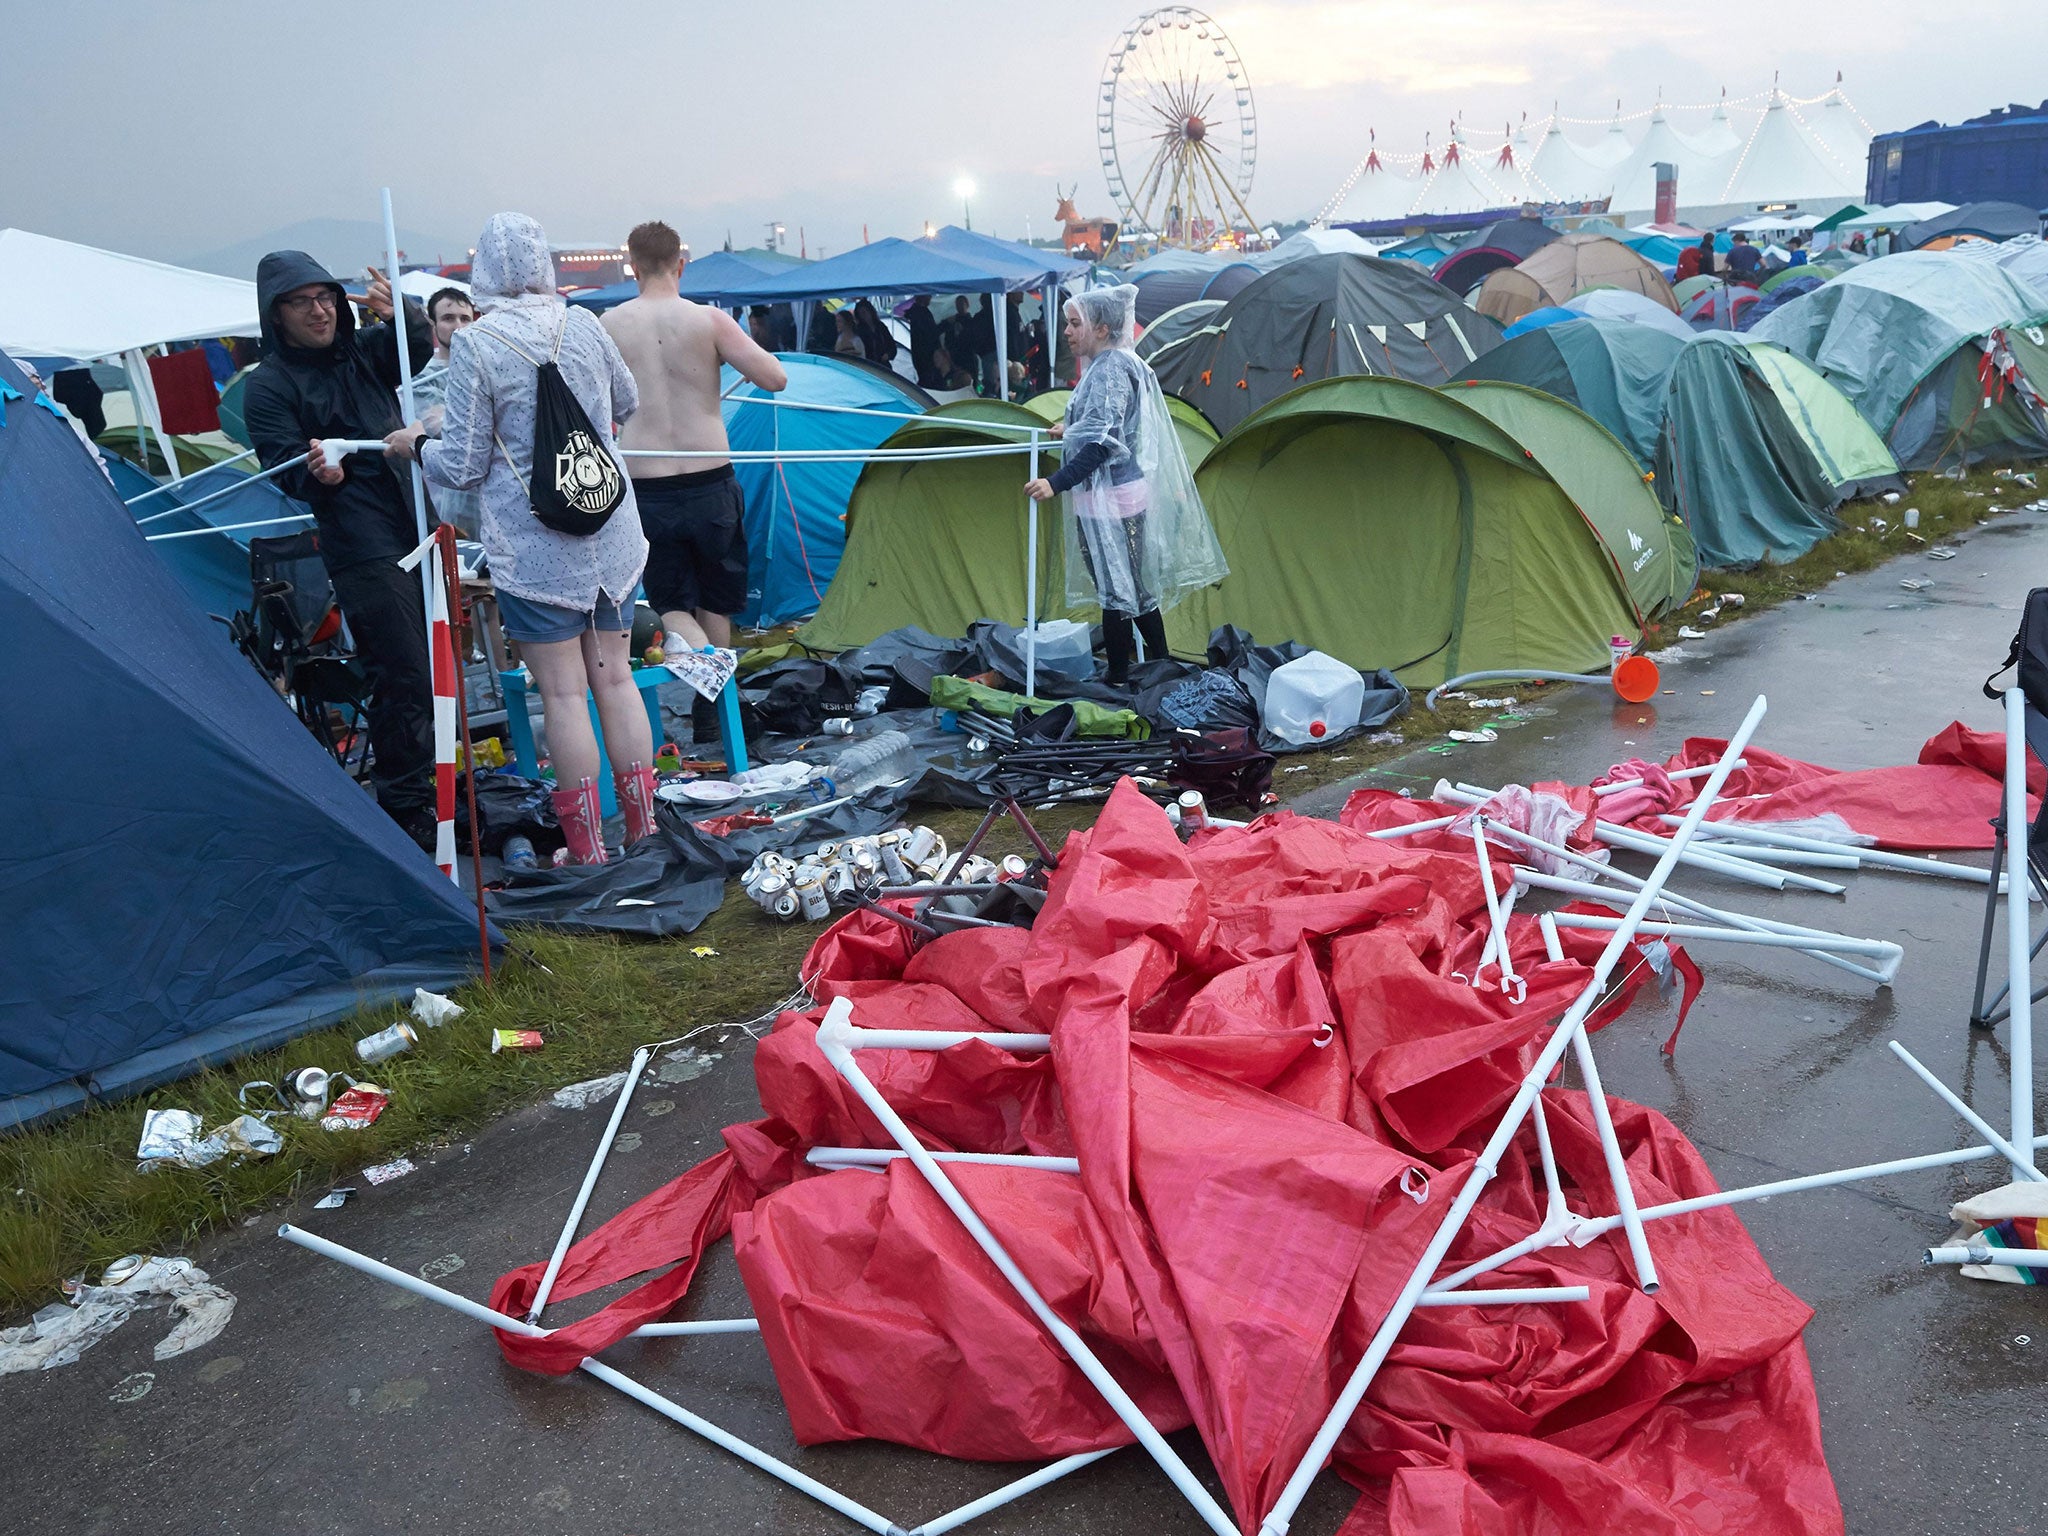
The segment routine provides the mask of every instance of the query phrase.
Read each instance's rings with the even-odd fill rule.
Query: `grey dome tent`
[[[1294,262],[1266,274],[1237,294],[1194,340],[1161,356],[1157,368],[1162,386],[1195,406],[1226,435],[1256,410],[1305,383],[1347,375],[1392,376],[1423,384],[1439,384],[1500,343],[1500,326],[1468,310],[1457,297],[1413,264],[1354,254],[1332,254]]]
[[[0,718],[0,811],[10,843],[0,882],[0,1127],[18,1125],[170,1080],[204,1066],[276,1044],[422,986],[445,991],[478,963],[478,918],[462,894],[337,765],[181,588],[66,423],[31,402],[28,379],[0,353]]]

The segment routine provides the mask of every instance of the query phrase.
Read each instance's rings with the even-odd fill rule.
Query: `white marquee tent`
[[[175,477],[177,460],[163,429],[144,350],[162,344],[260,333],[256,285],[251,282],[182,268],[14,229],[0,229],[0,348],[16,356],[119,360],[126,370],[140,420],[154,432]]]

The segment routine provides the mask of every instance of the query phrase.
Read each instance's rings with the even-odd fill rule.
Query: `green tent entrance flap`
[[[863,466],[847,504],[845,552],[815,617],[798,632],[804,645],[827,651],[850,650],[903,625],[917,625],[936,635],[961,635],[978,618],[1023,623],[1026,609],[1026,554],[1030,516],[1039,517],[1038,617],[1090,617],[1065,607],[1063,541],[1058,502],[1044,503],[1033,513],[1022,489],[1028,477],[1027,455],[1008,453],[981,457],[932,460],[874,460]],[[950,402],[896,432],[882,445],[889,450],[1018,444],[1047,421],[1024,406],[990,400]],[[1059,463],[1056,445],[1048,443],[1038,472],[1047,474]]]
[[[1199,654],[1215,625],[1236,623],[1262,639],[1302,641],[1361,669],[1396,669],[1412,687],[1480,669],[1605,670],[1610,636],[1638,637],[1642,625],[1616,561],[1565,489],[1520,442],[1451,394],[1392,378],[1342,376],[1303,386],[1272,402],[1226,436],[1195,476],[1232,571],[1222,585],[1192,595],[1167,616],[1175,651]]]
[[[1590,523],[1621,570],[1633,602],[1646,617],[1654,618],[1681,607],[1697,584],[1698,564],[1691,536],[1683,525],[1665,513],[1646,474],[1620,442],[1588,414],[1549,394],[1514,383],[1474,381],[1445,387],[1458,401],[1485,416],[1515,439],[1564,490]]]

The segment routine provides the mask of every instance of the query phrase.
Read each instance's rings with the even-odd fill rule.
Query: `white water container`
[[[1090,626],[1074,620],[1054,619],[1041,622],[1034,630],[1018,631],[1019,654],[1029,654],[1027,647],[1035,637],[1037,647],[1035,659],[1038,670],[1054,676],[1078,679],[1092,675],[1093,657]]]
[[[1313,651],[1277,668],[1268,678],[1262,720],[1265,729],[1291,745],[1306,745],[1332,738],[1358,725],[1363,707],[1364,679],[1356,669],[1322,652]]]

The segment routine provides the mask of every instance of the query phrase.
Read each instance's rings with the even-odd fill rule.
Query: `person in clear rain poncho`
[[[1220,582],[1229,570],[1197,493],[1158,381],[1133,348],[1137,288],[1127,285],[1079,293],[1064,306],[1064,334],[1083,370],[1054,435],[1063,438],[1063,463],[1053,475],[1029,482],[1026,493],[1039,502],[1064,493],[1066,596],[1070,606],[1101,606],[1109,682],[1125,683],[1134,657],[1133,629],[1143,638],[1148,660],[1168,654],[1162,612],[1189,591]]]

